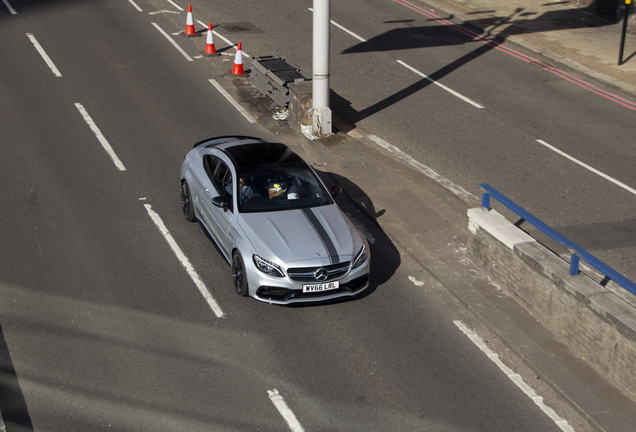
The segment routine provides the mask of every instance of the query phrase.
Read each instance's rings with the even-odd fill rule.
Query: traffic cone
[[[190,37],[198,35],[197,34],[193,22],[192,9],[190,4],[189,3],[188,7],[186,23],[186,29],[184,33],[185,35]]]
[[[240,76],[244,76],[243,64],[242,59],[242,46],[240,41],[239,40],[233,68],[231,72],[232,75]]]
[[[215,45],[214,46],[213,36],[212,25],[210,22],[208,27],[206,44],[204,52],[205,57],[206,56],[218,56],[221,54],[216,52]]]

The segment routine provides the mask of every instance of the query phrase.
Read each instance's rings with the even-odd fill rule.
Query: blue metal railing
[[[574,276],[579,274],[579,259],[582,259],[604,275],[605,279],[600,283],[603,285],[612,280],[636,296],[636,284],[601,261],[579,246],[574,243],[527,211],[487,184],[480,184],[479,187],[483,190],[482,201],[482,209],[486,209],[490,210],[490,198],[492,197],[526,221],[534,226],[548,236],[570,250],[571,255],[569,275]]]

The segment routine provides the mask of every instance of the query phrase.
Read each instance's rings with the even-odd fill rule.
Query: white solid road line
[[[193,60],[176,42],[171,38],[169,34],[164,31],[159,25],[153,22],[152,21],[152,25],[177,49],[188,61],[193,61]]]
[[[609,181],[624,189],[633,194],[636,195],[636,190],[613,178],[580,161],[577,159],[558,149],[542,140],[538,139],[537,142],[538,142],[547,148],[557,153],[581,166]]]
[[[224,315],[220,307],[207,288],[185,255],[167,229],[159,215],[153,210],[149,204],[144,204],[144,206],[153,221],[170,246],[174,253],[177,257],[213,311],[218,318],[222,318]]]
[[[56,77],[63,77],[59,71],[53,63],[42,47],[31,33],[25,33],[35,47],[46,63],[50,68],[53,72]]]
[[[125,171],[126,169],[123,164],[119,159],[110,145],[97,126],[85,109],[80,103],[75,103],[76,107],[105,150],[111,158],[115,164],[117,168],[121,171]]]
[[[288,425],[292,432],[304,432],[303,428],[298,421],[293,412],[289,408],[283,398],[275,388],[274,390],[268,390],[269,397],[277,409]]]
[[[555,422],[558,427],[565,432],[575,432],[568,422],[560,417],[554,410],[546,406],[543,401],[543,397],[537,395],[535,391],[517,374],[501,362],[498,355],[488,348],[481,338],[474,332],[469,330],[461,321],[457,320],[453,322],[461,331],[469,337],[474,344],[478,347],[515,383],[527,396],[531,398],[536,405]]]
[[[411,66],[400,60],[397,60],[398,63],[407,68],[418,75],[428,80],[432,83],[436,85],[455,96],[468,103],[474,106],[481,109],[485,107],[477,103],[455,91],[432,79],[416,69]]]
[[[251,123],[255,123],[258,121],[253,117],[241,106],[233,99],[230,95],[217,81],[213,79],[208,79],[215,87],[238,111]]]

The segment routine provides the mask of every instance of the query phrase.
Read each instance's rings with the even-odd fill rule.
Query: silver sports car
[[[267,142],[257,138],[231,136],[208,139],[197,143],[184,159],[181,170],[181,198],[183,214],[188,221],[200,221],[212,237],[231,266],[234,288],[239,295],[248,295],[265,302],[280,304],[321,301],[359,294],[369,286],[370,256],[368,243],[335,203],[333,198],[342,190],[338,185],[329,192],[313,170],[295,153],[284,144]]]

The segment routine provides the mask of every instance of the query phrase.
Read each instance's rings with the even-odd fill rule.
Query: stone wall
[[[636,401],[636,309],[619,297],[584,274],[570,276],[568,263],[519,229],[494,210],[472,209],[468,211],[470,233],[468,244],[474,259],[489,272],[491,276],[501,283],[516,300],[537,319],[548,328],[577,355],[585,359],[611,383],[632,399]]]

